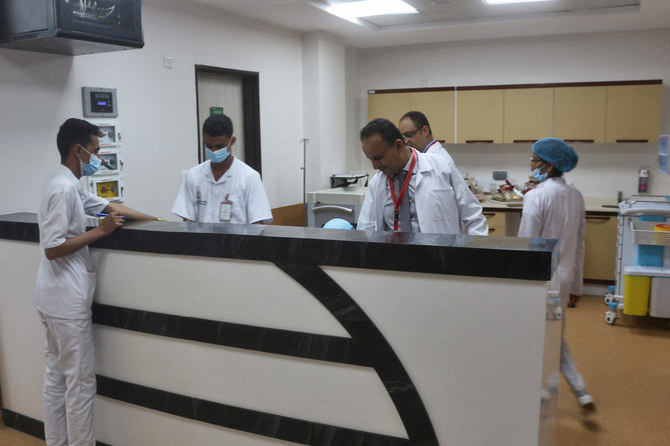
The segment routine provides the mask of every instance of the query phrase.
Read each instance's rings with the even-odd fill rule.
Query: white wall
[[[0,49],[0,173],[0,213],[36,211],[42,178],[54,169],[59,160],[54,138],[61,123],[70,116],[81,117],[81,86],[117,87],[124,147],[126,204],[159,216],[177,219],[169,212],[180,182],[180,172],[197,163],[197,135],[194,64],[260,72],[261,136],[264,184],[273,208],[302,202],[302,137],[313,139],[308,148],[307,191],[328,187],[328,175],[345,170],[373,170],[361,152],[357,133],[367,120],[367,89],[432,86],[591,81],[665,78],[662,131],[670,133],[670,30],[466,42],[376,49],[347,48],[335,38],[324,33],[299,34],[222,13],[219,9],[172,0],[145,0],[144,5],[144,49],[73,57],[4,49]],[[670,194],[670,179],[658,173],[655,163],[657,150],[654,144],[612,145],[576,145],[581,155],[580,167],[568,176],[588,196],[614,197],[618,189],[627,195],[635,192],[638,167],[652,165],[650,192]],[[459,167],[487,187],[493,170],[508,170],[513,182],[525,182],[529,148],[522,145],[485,146],[453,146],[448,147]],[[174,69],[162,68],[163,56],[173,57]]]
[[[637,79],[664,79],[664,100],[661,132],[670,133],[670,29],[652,31],[611,33],[479,41],[360,50],[360,96],[366,102],[367,90],[443,86],[452,86],[624,80]],[[660,174],[656,163],[657,149],[655,144],[578,144],[574,146],[581,156],[578,169],[565,176],[587,196],[615,198],[619,189],[626,195],[636,193],[638,169],[642,166],[651,166],[650,194],[670,194],[670,177]],[[512,181],[523,184],[527,179],[530,147],[522,144],[511,145],[451,145],[447,147],[461,171],[470,173],[482,185],[487,187],[492,178],[492,170],[507,170]],[[360,168],[372,171],[369,163],[360,155]],[[365,115],[359,123],[359,128],[365,124]],[[360,143],[354,150],[360,151]]]
[[[302,76],[301,35],[225,14],[214,8],[190,5],[176,0],[145,0],[143,14],[145,48],[137,50],[71,57],[5,49],[0,49],[0,149],[2,156],[0,167],[0,214],[25,211],[35,212],[39,201],[39,186],[42,180],[59,162],[55,139],[60,124],[69,117],[81,117],[81,86],[117,87],[125,163],[126,204],[158,216],[175,219],[170,210],[181,180],[180,172],[197,163],[197,135],[194,64],[260,72],[261,141],[264,183],[272,208],[302,202],[302,184],[300,173],[302,154],[298,142],[302,135]],[[174,69],[163,68],[163,56],[173,57]]]
[[[346,107],[345,46],[335,37],[323,32],[313,32],[303,35],[304,135],[309,141],[306,146],[306,192],[329,188],[329,175],[344,171],[346,162],[345,155],[346,140],[345,127]]]

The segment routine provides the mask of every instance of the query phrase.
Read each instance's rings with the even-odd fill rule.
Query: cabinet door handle
[[[617,139],[616,142],[619,143],[647,143],[650,141],[647,139]]]
[[[534,143],[538,140],[536,139],[517,139],[513,140],[513,143]]]
[[[586,216],[585,218],[586,220],[596,222],[594,221],[603,222],[608,221],[613,217],[607,216]]]
[[[496,228],[489,228],[489,233],[495,232]]]
[[[341,206],[331,205],[324,205],[312,208],[313,213],[314,212],[330,210],[343,211],[343,212],[352,213],[354,212],[353,209]]]
[[[596,141],[592,139],[564,139],[565,142],[574,143],[593,143]]]
[[[492,217],[496,215],[496,213],[492,212],[482,212],[482,216],[483,215],[486,217]]]
[[[464,142],[469,143],[494,143],[494,140],[467,140]]]

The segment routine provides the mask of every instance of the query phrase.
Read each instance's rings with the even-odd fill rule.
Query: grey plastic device
[[[116,92],[115,88],[82,87],[83,115],[85,117],[118,117],[118,110]]]
[[[507,178],[507,171],[493,171],[493,179],[496,180],[506,180]]]

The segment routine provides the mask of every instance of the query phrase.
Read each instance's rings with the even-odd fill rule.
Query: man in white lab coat
[[[46,333],[45,352],[46,365],[43,386],[45,437],[48,446],[95,446],[93,423],[93,400],[96,390],[91,314],[91,304],[96,281],[94,269],[88,250],[89,244],[110,234],[123,225],[124,219],[161,220],[86,192],[79,181],[80,176],[94,175],[101,163],[98,153],[100,149],[98,127],[84,120],[71,118],[60,127],[56,142],[61,156],[61,164],[43,183],[38,214],[41,254],[34,295],[34,300]],[[109,214],[95,227],[87,231],[85,216],[103,212]]]
[[[556,138],[544,138],[533,144],[530,165],[534,177],[541,183],[525,195],[519,232],[519,237],[560,239],[560,258],[558,268],[561,302],[563,313],[562,324],[565,329],[566,305],[570,297],[581,296],[582,288],[584,253],[585,204],[582,194],[575,188],[568,185],[562,175],[577,166],[578,156],[574,149],[563,141]],[[582,408],[587,411],[594,411],[595,407],[592,396],[587,392],[585,383],[574,362],[567,344],[562,336],[561,347],[560,368]]]
[[[410,111],[401,117],[398,127],[404,138],[407,145],[417,150],[422,153],[430,153],[445,155],[449,161],[454,164],[453,160],[445,148],[433,136],[431,127],[425,114],[419,111]]]
[[[374,168],[379,170],[370,181],[357,224],[357,229],[366,230],[458,234],[462,233],[461,224],[465,227],[465,234],[476,235],[488,235],[488,226],[480,204],[460,175],[455,175],[453,166],[443,155],[423,154],[407,146],[402,135],[392,122],[379,118],[368,123],[360,132],[362,149]]]
[[[215,223],[222,222],[241,224],[270,224],[273,218],[265,191],[259,173],[232,155],[231,149],[236,141],[233,131],[233,123],[227,115],[212,115],[203,122],[203,138],[205,153],[208,160],[188,170],[185,176],[171,211],[186,221]]]

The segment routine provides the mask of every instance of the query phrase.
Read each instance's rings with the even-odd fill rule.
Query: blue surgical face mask
[[[531,172],[531,174],[534,178],[540,182],[544,181],[547,177],[549,173],[541,173],[541,169],[546,165],[544,165],[539,168],[537,168]]]
[[[213,151],[205,146],[205,154],[209,160],[213,163],[217,164],[222,162],[226,160],[230,154],[230,147],[232,143],[232,135],[231,137],[228,146],[215,151]]]
[[[82,145],[81,147],[84,151],[90,155],[89,163],[83,163],[80,159],[81,174],[84,176],[90,176],[95,174],[98,170],[101,164],[101,159],[87,151]]]

